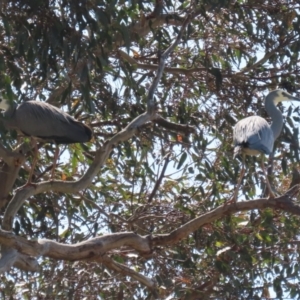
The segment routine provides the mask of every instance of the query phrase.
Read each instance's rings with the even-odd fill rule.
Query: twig
[[[165,172],[170,160],[171,153],[168,153],[165,160],[165,163],[162,170],[160,175],[157,181],[156,182],[154,187],[148,199],[148,203],[152,203],[151,202],[157,191],[164,177]]]
[[[175,48],[179,43],[184,32],[187,26],[191,20],[191,17],[188,15],[184,22],[176,39],[172,45],[167,48],[161,56],[159,66],[155,77],[149,89],[147,100],[147,111],[150,115],[154,110],[155,108],[154,97],[154,93],[162,76],[164,69],[166,60],[169,55]]]
[[[100,257],[96,260],[102,263],[107,267],[113,270],[126,276],[129,276],[138,281],[142,284],[148,287],[155,295],[156,299],[158,299],[158,293],[156,283],[151,279],[137,272],[126,266],[116,262],[107,256],[106,255],[101,257]]]
[[[177,132],[181,132],[187,134],[196,133],[196,127],[185,124],[181,124],[170,122],[165,119],[159,115],[152,121],[155,123],[167,129]]]

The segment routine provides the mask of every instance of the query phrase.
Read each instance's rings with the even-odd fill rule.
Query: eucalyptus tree
[[[25,186],[33,159],[33,147],[31,140],[5,128],[2,121],[0,151],[1,257],[0,262],[2,298],[59,299],[88,297],[92,299],[204,299],[225,297],[229,299],[276,297],[299,298],[298,217],[300,210],[296,202],[299,188],[298,164],[299,160],[298,124],[300,120],[299,106],[279,106],[284,118],[283,131],[276,141],[269,162],[269,179],[280,195],[270,200],[264,199],[265,181],[263,175],[256,166],[259,162],[250,156],[246,161],[249,170],[243,180],[236,203],[230,203],[240,172],[240,162],[233,159],[232,130],[237,121],[247,116],[258,115],[268,119],[264,109],[263,100],[270,90],[278,88],[296,96],[299,89],[300,9],[297,1],[218,0],[185,1],[163,0],[149,1],[62,0],[50,1],[4,1],[0,3],[1,16],[0,70],[1,100],[20,103],[29,100],[42,101],[58,107],[93,129],[94,137],[89,143],[65,146],[61,151],[54,179],[50,179],[55,146],[45,143],[38,144],[40,154],[30,185]]]

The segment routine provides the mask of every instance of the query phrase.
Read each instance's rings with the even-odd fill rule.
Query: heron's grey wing
[[[74,118],[55,107],[46,103],[35,101],[28,101],[19,105],[16,110],[14,117],[16,125],[21,131],[27,135],[55,141],[57,143],[68,143],[85,142],[91,139],[91,130],[85,125],[75,120]]]
[[[274,138],[273,133],[269,125],[266,120],[258,116],[252,116],[241,120],[235,125],[233,133],[234,146],[242,146],[246,148],[257,150],[266,154],[270,154],[273,150]]]

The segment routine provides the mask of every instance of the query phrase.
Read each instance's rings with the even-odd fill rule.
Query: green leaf
[[[177,166],[177,170],[181,168],[187,157],[187,153],[185,152],[184,151],[181,157]]]

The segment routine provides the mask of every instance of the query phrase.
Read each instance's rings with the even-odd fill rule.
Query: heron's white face
[[[5,110],[6,111],[10,106],[7,100],[3,99],[0,98],[0,109]]]

